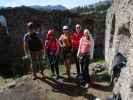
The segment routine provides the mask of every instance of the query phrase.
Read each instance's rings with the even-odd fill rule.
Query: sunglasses
[[[80,29],[80,27],[76,27],[76,29]]]
[[[65,30],[69,30],[67,29],[62,29]]]

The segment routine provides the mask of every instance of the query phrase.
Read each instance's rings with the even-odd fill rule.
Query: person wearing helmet
[[[30,58],[31,60],[31,66],[33,74],[33,80],[34,80],[37,78],[38,66],[41,71],[42,77],[44,77],[43,70],[43,68],[41,64],[41,60],[40,55],[43,50],[43,46],[41,41],[36,33],[35,26],[34,22],[28,22],[27,25],[28,32],[25,34],[24,39],[24,48],[25,56],[26,58]]]
[[[59,41],[61,48],[62,46],[63,52],[64,64],[66,68],[66,72],[69,79],[70,78],[70,74],[71,64],[71,39],[68,26],[63,26],[63,34],[60,36]]]
[[[56,77],[58,80],[59,76],[59,71],[58,62],[59,48],[59,43],[54,34],[54,29],[50,29],[47,34],[47,39],[45,41],[45,46],[44,44],[45,48],[45,51],[48,57],[49,64],[51,68],[52,75],[54,78],[55,74],[56,71]]]
[[[81,73],[81,69],[79,65],[79,61],[77,57],[78,48],[79,46],[79,42],[82,36],[83,36],[83,32],[81,30],[81,25],[80,24],[76,24],[75,28],[76,28],[74,33],[72,34],[71,38],[72,44],[72,48],[73,58],[76,64],[77,73],[77,77],[80,76]]]

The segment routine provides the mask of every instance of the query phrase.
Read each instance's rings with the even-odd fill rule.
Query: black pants
[[[49,64],[50,65],[52,74],[55,74],[55,70],[56,71],[56,75],[59,76],[59,72],[58,61],[58,56],[52,55],[53,54],[48,54],[48,58]]]
[[[90,82],[89,69],[90,59],[89,55],[81,55],[79,58],[80,63],[82,72],[83,81],[86,83]]]
[[[77,49],[73,49],[73,57],[75,64],[76,62],[76,68],[78,76],[81,72],[81,69],[79,64],[79,60],[77,56],[78,49],[77,51]]]

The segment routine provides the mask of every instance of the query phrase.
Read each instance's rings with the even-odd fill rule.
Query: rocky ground
[[[57,80],[53,78],[49,77],[49,75],[46,70],[45,72],[47,76],[46,79],[40,79],[42,78],[35,80],[35,81],[31,79],[31,75],[27,75],[20,78],[8,84],[7,84],[5,88],[1,89],[0,94],[0,100],[64,100],[95,100],[96,97],[101,98],[101,100],[107,100],[107,97],[111,95],[112,88],[110,87],[109,86],[107,82],[96,82],[89,87],[91,88],[85,89],[83,88],[78,85],[78,81],[79,80],[75,79],[75,74],[72,74],[73,78],[70,80],[69,81],[64,77],[67,77],[63,74],[61,79]],[[72,68],[72,73],[75,72],[75,69],[73,65]]]

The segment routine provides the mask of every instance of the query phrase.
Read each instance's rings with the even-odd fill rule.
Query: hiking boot
[[[56,79],[56,75],[54,73],[53,75],[52,73],[51,78]]]

